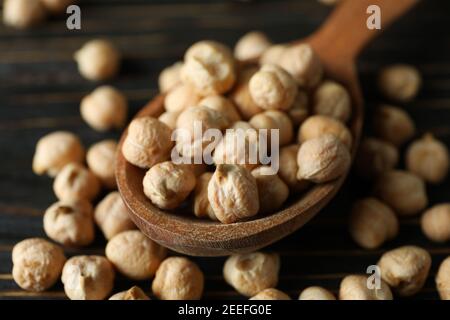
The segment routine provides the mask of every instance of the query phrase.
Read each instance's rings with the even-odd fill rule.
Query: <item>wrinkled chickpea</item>
[[[330,117],[319,115],[315,115],[306,119],[299,128],[298,137],[299,142],[302,143],[310,139],[317,138],[326,134],[331,134],[335,136],[341,140],[349,149],[352,145],[352,136],[348,128],[341,122],[337,120]]]
[[[45,9],[41,0],[4,0],[3,5],[3,22],[8,26],[16,28],[21,29],[27,28],[35,25],[43,21],[46,17],[46,13]]]
[[[381,92],[388,98],[400,102],[407,102],[415,98],[422,84],[421,76],[418,70],[413,66],[401,64],[396,64],[383,68],[380,73],[378,79],[378,85]]]
[[[58,14],[65,13],[67,8],[71,5],[76,3],[78,1],[76,0],[40,0],[43,5],[44,5],[46,10],[47,10],[53,14]]]
[[[119,52],[112,43],[106,40],[95,39],[88,42],[74,54],[74,58],[78,65],[78,69],[81,75],[87,79],[93,81],[99,81],[106,80],[115,76],[119,72],[121,56]]]
[[[313,113],[328,116],[336,119],[344,123],[348,121],[351,115],[351,99],[349,94],[346,88],[340,84],[333,81],[327,80],[322,83],[317,89],[314,94],[313,101]]]
[[[33,171],[37,174],[41,175],[45,173],[52,177],[56,176],[61,169],[66,165],[73,162],[82,163],[84,160],[84,156],[85,152],[80,140],[76,135],[70,132],[62,131],[56,131],[43,137],[38,141],[33,159]]]
[[[174,143],[171,139],[172,132],[169,127],[160,121],[151,117],[140,117],[132,121],[128,128],[128,133],[122,145],[122,153],[126,160],[136,166],[143,168],[150,168],[156,164],[169,159],[172,147],[173,147]]]
[[[179,206],[187,197],[191,191],[195,188],[196,178],[192,171],[187,166],[181,165],[177,165],[169,161],[166,161],[155,165],[148,170],[143,180],[144,193],[152,202],[156,207],[163,209],[173,209]]]
[[[165,124],[172,130],[176,129],[176,124],[179,114],[180,113],[172,112],[163,112],[158,118],[159,121]]]
[[[161,300],[199,300],[203,294],[204,280],[203,274],[199,267],[193,262],[186,258],[182,257],[169,257],[163,261],[157,271],[152,284],[152,290],[154,295]]]
[[[259,59],[259,63],[262,65],[267,64],[279,64],[280,61],[283,53],[288,47],[288,45],[284,44],[275,44],[266,49]]]
[[[194,198],[193,209],[195,216],[201,218],[208,217],[213,220],[217,220],[217,219],[211,206],[208,199],[208,185],[211,178],[213,174],[209,172],[205,172],[198,178],[197,183],[195,189],[195,194]]]
[[[150,300],[150,298],[146,295],[142,289],[137,286],[134,286],[129,289],[125,291],[119,292],[110,297],[109,300]]]
[[[43,239],[39,238],[30,238],[17,243],[12,250],[12,256],[13,268],[12,273],[14,281],[24,290],[37,292],[46,290],[52,286],[58,279],[61,273],[64,264],[66,260],[63,250],[58,246]]]
[[[297,193],[305,190],[309,186],[309,182],[305,180],[297,180],[297,174],[299,167],[297,161],[297,157],[300,146],[298,145],[290,145],[285,147],[281,148],[280,152],[279,165],[279,170],[278,174],[283,181],[287,184],[290,190]]]
[[[450,300],[450,256],[449,256],[442,262],[439,268],[435,279],[436,283],[437,289],[442,300]]]
[[[256,181],[249,171],[243,167],[238,165],[218,164],[216,169],[208,185],[208,198],[211,206],[217,219],[223,223],[231,223],[251,217],[257,214],[259,210],[259,199]]]
[[[48,208],[44,214],[43,223],[44,231],[49,238],[65,246],[85,246],[90,244],[94,239],[94,233],[93,210],[92,206],[89,202],[82,200],[75,202],[71,202],[63,201],[57,202]]]
[[[393,239],[398,234],[399,226],[398,220],[394,212],[386,205],[380,201],[374,198],[365,198],[355,202],[353,205],[350,217],[349,226],[350,233],[354,241],[360,246],[367,249],[374,249],[380,247],[385,241]]]
[[[165,68],[160,74],[158,80],[159,89],[161,93],[165,93],[168,92],[174,88],[181,83],[180,75],[183,64],[181,61],[179,61],[170,66]]]
[[[91,93],[82,99],[80,107],[81,115],[88,125],[98,131],[105,131],[113,129],[121,129],[125,124],[127,116],[128,104],[124,95],[114,87],[110,86],[100,86]]]
[[[276,287],[278,280],[278,275],[280,267],[280,262],[278,254],[271,254],[260,252],[252,252],[254,253],[236,254],[229,257],[224,264],[223,273],[226,282],[243,295],[249,297],[253,296],[265,289]]]
[[[121,197],[119,192],[113,191],[100,201],[95,208],[94,217],[96,223],[99,227],[106,239],[109,240],[116,235],[124,231],[135,229],[135,226],[129,216],[127,208]]]
[[[283,110],[285,111],[291,108],[298,91],[296,82],[290,74],[280,67],[272,64],[265,64],[251,78],[249,84],[249,92],[254,102],[260,107],[267,110],[275,109],[276,110]]]
[[[392,208],[393,208],[395,212],[401,216],[411,216],[417,214],[427,206],[428,201],[424,183],[421,178],[412,173],[400,170],[391,170],[381,175],[377,180],[375,187],[375,193],[382,200]]]
[[[145,236],[143,233],[138,230],[127,230],[116,235],[108,242],[105,250],[107,259],[114,265],[115,269],[127,277],[134,280],[142,280],[152,278],[165,256],[167,252],[166,249]]]
[[[299,167],[297,175],[297,179],[311,181],[317,183],[322,183],[336,179],[345,174],[349,168],[351,163],[351,156],[347,148],[338,138],[331,134],[327,134],[313,139],[308,140],[301,145],[297,157],[297,163]]]
[[[424,212],[421,219],[421,227],[423,232],[427,237],[429,239],[433,241],[442,243],[446,242],[450,240],[450,204],[446,203],[442,204],[436,205],[429,209]]]
[[[299,126],[302,122],[306,120],[309,114],[309,109],[308,111],[309,103],[309,99],[307,93],[304,91],[298,91],[298,92],[292,106],[287,112],[294,126]]]
[[[339,299],[342,300],[393,300],[393,296],[391,290],[389,286],[385,281],[381,280],[381,286],[378,290],[377,288],[371,289],[368,288],[368,277],[364,275],[349,275],[344,278],[341,282],[339,292]]]
[[[187,51],[184,58],[184,64],[181,70],[181,78],[184,83],[191,85],[198,94],[203,96],[226,93],[234,84],[236,79],[234,61],[232,54],[228,47],[220,43],[212,41],[201,41],[192,45]]]
[[[440,141],[436,139],[431,134],[427,134],[420,139],[413,142],[408,148],[406,152],[406,166],[408,170],[416,174],[422,178],[427,182],[437,184],[443,181],[447,176],[449,168],[449,153],[447,147]]]
[[[378,137],[395,145],[400,146],[409,140],[414,136],[416,130],[414,122],[408,114],[402,109],[396,107],[385,105],[381,105],[374,114],[374,121],[373,123],[375,132]]]
[[[332,293],[328,290],[324,288],[316,286],[312,286],[303,290],[299,296],[299,300],[336,300],[336,298],[333,293]]]
[[[116,188],[115,170],[115,159],[117,147],[117,143],[113,140],[104,140],[94,144],[90,147],[87,153],[86,160],[89,168],[100,181],[102,185],[109,189],[113,189]]]
[[[237,121],[241,120],[241,118],[235,107],[232,102],[228,99],[224,97],[217,95],[214,95],[203,98],[198,104],[201,106],[204,106],[211,109],[215,110],[223,114],[227,118],[229,123],[233,123]]]
[[[249,299],[250,300],[291,300],[291,298],[285,293],[281,291],[274,288],[267,288],[269,289],[265,289]]]
[[[81,256],[75,256],[69,259],[65,264],[62,273],[61,281],[64,285],[65,292],[69,299],[74,300],[100,300],[104,299],[109,295],[113,288],[114,279],[115,275],[113,266],[105,257],[92,255],[90,256],[83,255]]]
[[[383,254],[377,264],[380,269],[382,279],[401,296],[412,296],[421,290],[426,280],[431,264],[431,258],[429,253],[425,250],[416,246],[404,246],[393,250],[391,250]]]
[[[270,129],[279,129],[279,145],[282,146],[289,144],[292,140],[294,135],[292,122],[288,116],[283,112],[276,110],[269,110],[262,113],[258,114],[254,116],[250,119],[249,123],[253,128],[258,129],[268,129],[268,134],[270,138]]]
[[[77,163],[70,163],[61,170],[56,177],[53,184],[53,189],[58,199],[62,201],[94,200],[100,191],[100,183],[96,176],[89,170],[82,165]]]
[[[274,212],[280,208],[287,199],[289,195],[289,189],[287,185],[280,178],[276,173],[272,173],[272,169],[267,166],[262,166],[252,170],[251,173],[255,179],[257,185],[259,197],[259,207],[261,213],[267,213]]]
[[[176,86],[169,91],[164,99],[164,106],[167,112],[175,113],[178,114],[189,108],[197,105],[201,98],[197,93],[195,93],[192,87],[184,84],[181,84]]]
[[[265,34],[261,32],[257,31],[252,31],[247,33],[239,39],[235,46],[234,51],[234,57],[238,60],[242,62],[257,62],[263,53],[271,46],[271,42]]]
[[[395,146],[388,142],[375,138],[368,137],[363,139],[360,146],[356,157],[355,164],[356,169],[359,175],[360,176],[366,179],[373,179],[385,172],[393,169],[397,166],[399,159],[399,154],[398,150]]]

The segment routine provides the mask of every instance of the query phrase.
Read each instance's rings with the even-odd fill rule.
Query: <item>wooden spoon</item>
[[[342,185],[345,177],[329,183],[317,185],[279,212],[249,221],[230,224],[226,224],[198,219],[191,214],[176,214],[163,211],[155,207],[143,193],[142,181],[145,171],[128,163],[119,151],[116,166],[116,174],[119,191],[130,211],[131,217],[144,234],[160,244],[180,253],[198,256],[216,256],[253,251],[275,242],[297,230],[322,209],[333,197]],[[363,47],[378,34],[380,30],[369,30],[366,25],[366,20],[369,16],[366,11],[369,5],[378,5],[381,9],[382,29],[404,13],[418,1],[416,0],[347,0],[337,7],[325,24],[311,36],[301,41],[310,43],[322,59],[328,77],[345,85],[350,91],[352,98],[353,115],[349,125],[355,141],[352,151],[354,156],[361,133],[363,121],[363,100],[358,81],[355,65],[355,59]],[[155,97],[136,116],[157,116],[163,112],[163,95]],[[125,131],[119,144],[119,150],[127,133]]]

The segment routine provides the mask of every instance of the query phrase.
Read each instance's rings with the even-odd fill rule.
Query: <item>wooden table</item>
[[[34,175],[31,169],[31,161],[36,141],[45,134],[57,130],[69,130],[79,134],[86,146],[105,138],[118,138],[119,133],[100,134],[90,129],[79,116],[79,100],[97,86],[80,77],[72,58],[72,53],[85,42],[95,37],[109,38],[121,49],[125,56],[121,76],[110,83],[124,91],[129,98],[132,115],[155,94],[157,77],[162,68],[180,58],[189,44],[202,39],[216,39],[231,45],[246,31],[256,29],[264,31],[279,42],[306,36],[322,23],[330,9],[312,0],[290,1],[256,1],[252,3],[216,1],[195,1],[87,0],[82,2],[82,31],[68,31],[64,19],[55,19],[30,31],[17,31],[0,26],[0,287],[0,298],[65,298],[61,283],[45,293],[28,293],[19,289],[12,279],[11,249],[15,243],[25,238],[45,236],[42,227],[42,216],[45,209],[55,201],[51,179]],[[439,263],[450,254],[450,244],[438,245],[429,242],[421,233],[418,218],[401,221],[400,236],[379,250],[367,251],[358,248],[348,236],[346,219],[352,200],[370,193],[371,186],[351,177],[338,197],[310,223],[293,235],[266,249],[281,253],[282,268],[279,288],[290,293],[295,299],[304,286],[320,285],[337,292],[341,278],[350,273],[364,273],[368,265],[374,264],[385,250],[406,244],[416,244],[428,249],[433,257],[432,269],[425,287],[415,298],[437,299],[434,278]],[[373,106],[383,101],[375,88],[375,75],[381,66],[395,62],[406,62],[416,65],[423,73],[424,87],[416,101],[405,106],[417,122],[419,134],[430,130],[450,146],[450,37],[448,23],[449,1],[425,1],[368,48],[360,59],[359,68],[368,108],[368,117]],[[195,258],[206,275],[205,299],[241,297],[224,282],[221,274],[224,258]],[[431,204],[447,201],[450,193],[450,181],[440,186],[428,188]],[[82,253],[103,254],[105,242],[99,233],[95,244],[84,250],[66,250],[68,256]],[[135,283],[118,276],[115,291],[126,289]],[[137,283],[148,292],[150,281]]]

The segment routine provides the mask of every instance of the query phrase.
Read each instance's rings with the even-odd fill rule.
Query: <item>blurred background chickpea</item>
[[[234,56],[238,61],[243,62],[257,62],[264,52],[271,46],[271,42],[268,38],[263,32],[257,31],[251,31],[242,36],[237,42],[234,49]]]
[[[389,99],[399,102],[407,102],[415,98],[422,84],[422,79],[418,70],[414,67],[410,65],[400,64],[395,64],[383,68],[380,73],[378,79],[378,85],[381,92]]]
[[[435,279],[436,283],[437,289],[442,300],[450,300],[450,257],[449,255],[440,265]]]
[[[336,298],[333,293],[326,289],[321,287],[315,286],[310,286],[312,287],[305,288],[301,293],[299,297],[299,300],[336,300]]]
[[[183,65],[183,62],[179,61],[170,66],[165,68],[160,74],[158,80],[159,89],[161,93],[166,93],[181,83],[181,79],[180,75],[181,69]]]
[[[58,199],[64,201],[92,200],[95,199],[100,191],[100,183],[97,177],[89,170],[82,165],[77,163],[69,163],[59,172],[54,181],[53,185],[53,189]]]
[[[421,227],[423,232],[427,238],[435,242],[444,243],[450,240],[450,203],[444,203],[442,204],[435,205],[424,212],[421,218]]]
[[[393,296],[388,284],[382,280],[380,289],[369,289],[367,283],[368,277],[364,275],[349,275],[344,278],[341,282],[339,292],[339,300],[393,300]]]
[[[43,21],[47,16],[45,8],[41,0],[4,0],[3,5],[3,22],[8,26],[20,29],[28,28],[37,24]]]
[[[414,136],[416,130],[414,122],[408,114],[402,109],[396,107],[385,105],[383,105],[378,107],[373,116],[373,125],[376,136],[383,140],[387,141],[399,147],[409,140]]]
[[[265,289],[249,299],[250,300],[291,300],[291,298],[285,293],[277,289],[273,288],[267,288],[269,289]]]
[[[100,181],[105,188],[112,189],[116,188],[115,169],[115,161],[117,146],[117,142],[113,140],[104,140],[99,142],[92,145],[89,149],[87,153],[86,160],[89,168]]]
[[[313,97],[313,112],[316,114],[328,116],[336,119],[344,123],[348,121],[351,115],[351,99],[347,89],[340,84],[333,81],[328,80],[321,83],[316,90]]]

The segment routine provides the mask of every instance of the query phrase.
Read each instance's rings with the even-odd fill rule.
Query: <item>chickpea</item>
[[[443,181],[447,177],[449,166],[449,153],[447,147],[441,142],[436,139],[430,134],[426,134],[422,139],[414,141],[408,148],[406,152],[406,166],[408,170],[416,174],[422,178],[427,182],[437,184]]]
[[[65,166],[58,174],[55,179],[53,185],[53,189],[58,199],[62,201],[94,200],[100,191],[100,183],[96,176],[82,165],[77,163],[70,163]]]
[[[254,102],[260,107],[267,110],[287,110],[291,108],[298,91],[296,82],[291,75],[280,67],[270,64],[266,64],[261,67],[259,71],[252,76],[249,83],[249,88],[250,94]]]
[[[58,14],[65,13],[66,9],[71,5],[76,3],[78,1],[74,0],[40,0],[43,5],[44,5],[46,10],[47,10],[53,14]]]
[[[279,255],[275,254],[271,254],[260,252],[252,252],[254,253],[236,254],[229,257],[224,264],[223,273],[226,282],[243,295],[249,297],[253,296],[266,289],[275,287],[278,282],[278,276],[280,265]]]
[[[297,174],[299,167],[297,161],[297,156],[300,145],[290,145],[285,147],[281,148],[280,152],[279,165],[279,170],[278,174],[283,181],[287,184],[291,191],[298,193],[303,191],[309,186],[309,182],[305,180],[297,180]]]
[[[442,300],[450,300],[450,257],[447,257],[441,264],[437,273],[436,278],[436,283],[437,289]]]
[[[291,298],[285,293],[281,291],[274,288],[267,288],[269,289],[265,289],[249,299],[250,300],[291,300]]]
[[[336,5],[342,0],[318,0],[320,3],[330,6]]]
[[[135,225],[130,218],[127,208],[121,197],[119,192],[113,191],[103,198],[97,205],[95,209],[94,216],[95,221],[98,226],[107,240],[109,240],[116,235],[124,231],[135,229]]]
[[[393,169],[397,166],[399,159],[399,153],[397,148],[390,143],[376,138],[369,138],[364,139],[361,143],[356,157],[355,164],[356,169],[359,175],[364,178],[369,179],[375,178],[385,172]]]
[[[262,65],[267,64],[279,64],[280,61],[283,53],[288,47],[288,45],[284,44],[275,44],[266,49],[259,59],[259,63]]]
[[[136,166],[143,168],[150,168],[156,164],[169,159],[171,150],[174,144],[174,143],[171,139],[171,132],[170,128],[160,121],[151,117],[142,117],[135,119],[129,124],[127,136],[122,145],[122,153],[126,160]]]
[[[182,164],[185,166],[190,170],[191,170],[195,177],[199,177],[200,176],[208,170],[208,166],[204,163],[203,162],[201,163],[196,163]]]
[[[41,175],[45,173],[52,177],[56,176],[61,169],[66,165],[72,162],[82,163],[84,159],[84,149],[78,137],[72,133],[64,131],[56,131],[41,138],[36,145],[36,149],[33,160],[33,171],[37,174]]]
[[[61,201],[55,203],[46,210],[43,220],[44,231],[49,238],[65,246],[85,246],[90,244],[94,239],[94,224],[92,215],[93,211],[92,205],[86,201],[71,202]]]
[[[113,284],[115,275],[113,267],[109,261],[105,257],[92,255],[90,256],[82,255],[84,256],[75,256],[69,259],[65,264],[62,273],[61,281],[64,285],[64,289],[67,296],[72,300],[101,300],[106,298],[110,293],[113,288]]]
[[[166,96],[164,100],[164,106],[167,112],[174,113],[178,114],[187,109],[193,106],[196,106],[201,99],[201,97],[196,93],[194,91],[192,87],[184,84],[181,84],[176,86],[169,91],[168,91]]]
[[[289,189],[287,185],[281,180],[277,174],[272,173],[272,169],[267,166],[262,166],[255,169],[251,172],[256,181],[257,186],[259,195],[264,195],[259,197],[259,207],[261,213],[266,213],[273,212],[279,209],[287,199],[289,195]]]
[[[87,79],[93,81],[100,81],[109,79],[115,76],[119,72],[121,58],[119,53],[112,43],[106,40],[95,39],[88,42],[80,49],[75,53],[74,57],[78,65],[78,69],[81,75]]]
[[[303,91],[298,91],[298,92],[292,106],[287,112],[294,126],[299,126],[302,122],[306,120],[309,114],[308,106],[309,102],[309,99],[307,93]]]
[[[336,300],[336,299],[333,293],[332,293],[328,290],[324,288],[316,286],[312,286],[307,288],[302,291],[299,297],[299,300]]]
[[[45,9],[41,0],[4,0],[3,5],[3,21],[5,25],[19,29],[23,29],[28,28],[37,24],[43,21],[46,17],[46,13]]]
[[[114,128],[118,129],[122,128],[125,124],[127,116],[128,104],[124,95],[114,87],[108,86],[101,86],[82,99],[80,108],[82,117],[92,128],[98,131],[106,131]]]
[[[353,205],[350,217],[350,223],[349,227],[350,233],[354,241],[360,246],[367,249],[374,249],[379,247],[386,241],[394,238],[398,233],[399,225],[398,220],[394,212],[386,205],[380,201],[374,198],[365,198],[355,202]]]
[[[234,49],[234,55],[236,59],[242,62],[256,62],[267,49],[271,46],[271,42],[265,34],[261,32],[257,31],[252,31],[247,33],[238,40]]]
[[[217,219],[223,223],[231,223],[251,217],[257,214],[259,210],[259,200],[256,181],[248,170],[238,165],[218,164],[208,186],[208,198],[211,206]]]
[[[194,205],[193,203],[194,208],[193,210],[195,215],[200,218],[207,217],[213,220],[217,220],[217,219],[211,206],[208,199],[208,185],[211,178],[213,174],[209,172],[206,172],[201,175],[197,181],[196,188],[195,187]]]
[[[381,280],[381,287],[379,288],[369,289],[368,284],[368,277],[364,275],[348,275],[341,281],[339,293],[339,299],[342,300],[393,300],[393,296],[388,284],[385,281]]]
[[[314,94],[313,110],[315,114],[325,115],[336,119],[344,123],[348,121],[351,115],[351,99],[349,94],[346,88],[340,84],[333,81],[327,80],[320,85],[317,89]]]
[[[399,170],[391,170],[381,175],[378,179],[375,186],[375,193],[398,214],[401,216],[411,216],[417,214],[427,206],[428,201],[424,183],[422,179],[411,173]]]
[[[183,62],[179,61],[170,66],[165,68],[160,74],[158,79],[159,89],[161,93],[165,93],[168,92],[174,88],[181,83],[180,75],[182,66],[183,66]]]
[[[279,145],[282,146],[289,144],[292,141],[294,133],[293,132],[293,126],[291,121],[289,117],[283,112],[275,110],[269,110],[262,113],[258,114],[254,116],[250,119],[249,124],[256,129],[267,129],[270,137],[270,130],[275,129],[279,130]]]
[[[228,99],[224,97],[216,95],[212,95],[214,96],[209,96],[202,99],[199,103],[199,105],[207,107],[207,108],[215,110],[223,114],[227,118],[229,123],[233,123],[237,121],[241,120],[241,118],[235,107],[232,102]]]
[[[144,293],[142,289],[137,286],[134,286],[129,289],[128,290],[117,293],[110,297],[109,300],[150,300],[150,298]]]
[[[204,277],[202,272],[198,266],[193,262],[183,257],[169,257],[163,261],[157,271],[154,279],[152,285],[153,294],[158,298],[162,300],[199,300],[202,296],[204,284]]]
[[[192,86],[198,94],[203,96],[226,93],[234,84],[236,76],[233,57],[231,51],[225,45],[212,41],[200,41],[191,46],[187,51],[184,58],[184,64],[181,70],[181,77],[183,82]]]
[[[165,124],[172,130],[176,129],[176,124],[179,114],[180,113],[174,112],[163,112],[158,118],[159,121]]]
[[[173,209],[177,207],[186,199],[189,194],[195,187],[196,181],[196,177],[188,167],[181,165],[177,165],[167,160],[166,162],[158,163],[148,170],[143,180],[143,186],[145,195],[150,199],[155,206],[162,209]]]
[[[382,93],[388,98],[400,102],[407,102],[412,100],[417,94],[422,84],[421,76],[418,70],[413,66],[401,64],[397,64],[386,67],[380,72],[378,80],[378,85]]]
[[[391,250],[383,254],[377,264],[380,269],[382,279],[401,296],[412,296],[421,290],[428,275],[431,264],[431,258],[428,252],[421,248],[414,246],[404,246],[393,250]]]
[[[444,243],[450,240],[450,204],[445,203],[436,205],[424,212],[421,219],[421,227],[424,234],[431,240],[435,242],[439,242]]]
[[[143,280],[153,277],[160,264],[166,255],[166,249],[145,236],[143,233],[137,230],[128,230],[115,235],[107,244],[105,252],[108,259],[120,273],[133,280]]]
[[[319,115],[315,115],[308,118],[304,121],[300,127],[298,134],[298,139],[300,143],[302,143],[310,139],[316,138],[322,136],[326,134],[332,134],[341,140],[349,149],[352,145],[352,136],[348,128],[341,122],[335,119],[325,116]]]
[[[116,155],[117,145],[116,141],[112,140],[103,140],[91,146],[88,151],[86,157],[87,163],[89,168],[100,181],[102,185],[109,189],[113,189],[116,188],[115,169],[115,159]]]
[[[62,249],[58,246],[40,238],[30,238],[17,243],[12,250],[12,256],[13,268],[12,273],[14,281],[24,290],[37,292],[46,290],[52,286],[58,279],[66,259]]]
[[[395,145],[400,146],[412,138],[416,131],[414,122],[406,112],[396,107],[383,105],[378,108],[374,115],[374,131],[378,137]]]
[[[299,168],[297,175],[297,179],[311,181],[317,183],[324,183],[338,178],[344,175],[349,169],[351,162],[351,156],[346,146],[337,138],[333,135],[327,134],[314,139],[308,140],[301,145],[298,153],[297,160]]]

